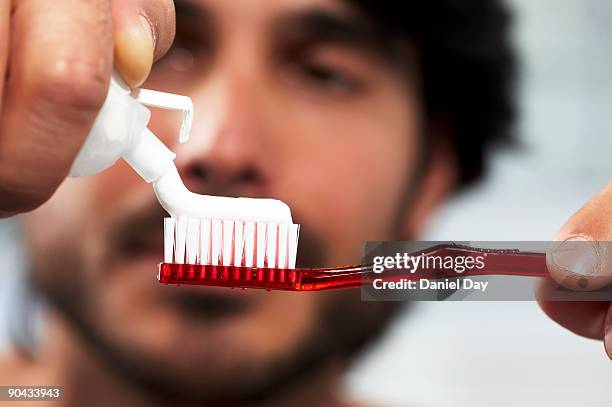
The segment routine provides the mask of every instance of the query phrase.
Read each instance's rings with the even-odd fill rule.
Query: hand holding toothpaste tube
[[[6,78],[0,85],[0,211],[0,218],[34,209],[49,199],[66,176],[89,131],[106,97],[108,84],[114,64],[128,84],[133,87],[139,86],[146,78],[153,62],[164,54],[173,40],[175,25],[173,1],[169,0],[144,1],[100,0],[86,2],[67,0],[48,1],[42,0],[4,1],[0,5],[0,39],[0,76]]]

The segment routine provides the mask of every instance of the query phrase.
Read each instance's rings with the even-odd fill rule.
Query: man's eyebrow
[[[381,30],[365,18],[353,14],[314,9],[280,17],[274,28],[273,32],[276,38],[281,38],[282,43],[290,46],[296,43],[306,45],[322,43],[340,43],[369,51],[382,51],[382,35]]]

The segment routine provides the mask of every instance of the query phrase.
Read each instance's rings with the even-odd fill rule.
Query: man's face
[[[220,195],[280,198],[291,207],[295,222],[302,224],[298,262],[304,265],[342,265],[359,263],[364,240],[394,239],[407,189],[412,182],[417,159],[420,119],[420,101],[411,81],[390,66],[372,39],[369,25],[344,2],[333,0],[197,0],[177,2],[177,37],[175,47],[155,66],[147,87],[191,96],[196,108],[191,142],[178,146],[178,116],[154,110],[150,128],[177,153],[176,163],[185,183],[193,192]],[[162,260],[162,212],[149,185],[143,182],[123,161],[95,177],[67,180],[49,203],[27,217],[34,281],[73,319],[78,320],[81,331],[127,369],[155,383],[155,375],[185,389],[222,395],[238,383],[248,391],[255,391],[280,371],[290,372],[303,354],[348,332],[332,332],[322,323],[330,313],[361,321],[368,309],[356,292],[320,293],[297,293],[163,286],[156,281],[157,264]]]

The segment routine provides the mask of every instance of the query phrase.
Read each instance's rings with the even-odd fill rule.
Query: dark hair
[[[426,113],[430,124],[441,119],[450,129],[450,145],[457,155],[459,188],[479,179],[485,168],[486,150],[491,144],[512,142],[511,127],[515,115],[514,96],[513,92],[516,67],[516,62],[510,39],[510,14],[499,0],[439,0],[403,1],[347,0],[377,25],[381,26],[389,39],[411,39],[416,45],[422,74]]]

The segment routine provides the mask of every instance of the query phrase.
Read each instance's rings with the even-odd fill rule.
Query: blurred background
[[[511,0],[516,19],[515,40],[523,63],[520,90],[521,120],[517,131],[524,146],[520,151],[496,153],[490,176],[481,184],[454,200],[441,210],[425,237],[430,240],[549,240],[564,221],[612,177],[612,3],[608,0]],[[611,402],[612,362],[608,361],[601,343],[577,337],[565,331],[546,317],[533,302],[416,303],[395,325],[383,341],[357,363],[346,380],[346,392],[352,398],[364,399],[392,406],[491,406],[540,405],[573,406],[578,405],[609,406]],[[13,221],[0,221],[0,278],[5,282],[22,261],[13,236],[16,226]],[[0,351],[7,346],[7,322],[11,312],[18,304],[9,283],[0,286]],[[485,222],[476,220],[476,215],[490,219]]]

